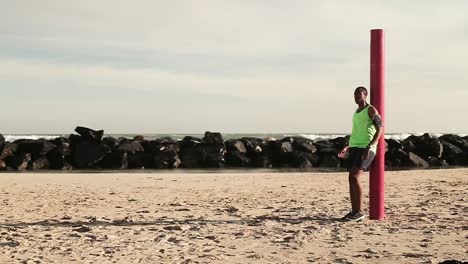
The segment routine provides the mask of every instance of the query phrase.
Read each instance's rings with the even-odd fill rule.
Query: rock
[[[3,142],[5,142],[5,139],[3,135],[1,133],[0,136],[0,143]]]
[[[341,165],[341,161],[338,159],[337,154],[330,152],[319,152],[318,157],[318,165],[319,167],[330,168],[339,168],[343,165]]]
[[[248,153],[247,152],[246,148],[244,144],[241,140],[234,139],[233,139],[226,141],[226,143],[225,144],[227,153],[232,152]]]
[[[336,149],[340,150],[344,148],[344,147],[348,145],[349,140],[350,136],[347,136],[343,137],[339,137],[328,140],[333,144]]]
[[[468,140],[466,140],[463,138],[459,136],[451,134],[445,134],[447,135],[442,135],[439,139],[450,143],[456,146],[461,149],[465,152],[468,152]]]
[[[35,160],[30,160],[28,163],[28,167],[26,167],[30,170],[47,169],[49,168],[49,163],[48,159],[44,157],[41,157]]]
[[[328,140],[323,140],[315,142],[314,143],[315,147],[316,145],[317,151],[317,152],[322,153],[329,153],[338,154],[338,153],[341,149],[338,150],[335,146],[336,145],[332,142]]]
[[[227,165],[235,167],[246,167],[251,165],[251,159],[247,157],[246,153],[243,153],[238,151],[232,150],[234,151],[227,151],[225,155],[225,160]]]
[[[313,153],[317,152],[317,147],[314,145],[312,140],[304,138],[298,137],[294,137],[293,140],[292,145],[294,150],[300,151],[302,152]]]
[[[25,170],[28,166],[28,162],[31,161],[31,154],[29,153],[18,153],[20,154],[14,156],[10,156],[5,159],[5,163],[9,166],[16,170],[20,171]]]
[[[97,143],[100,143],[102,139],[104,132],[105,131],[101,130],[96,131],[92,129],[84,127],[77,126],[75,129],[75,133],[76,132],[85,140]]]
[[[67,138],[63,137],[58,137],[54,139],[50,141],[50,142],[58,147],[59,146],[65,145],[69,146],[70,142],[71,141]]]
[[[13,156],[16,152],[18,147],[17,144],[8,142],[2,142],[4,143],[0,143],[0,160],[4,160],[8,157]]]
[[[118,140],[113,137],[105,137],[102,139],[102,143],[106,145],[114,152],[119,146],[118,142],[116,141]]]
[[[409,159],[412,161],[413,165],[413,166],[418,167],[427,168],[429,167],[429,163],[414,153],[413,152],[409,152],[408,155]]]
[[[72,160],[74,165],[78,168],[89,168],[101,161],[105,156],[111,152],[110,148],[106,145],[88,141],[83,141],[75,146],[72,150]]]
[[[402,147],[402,143],[398,140],[394,139],[387,139],[385,140],[386,142],[388,147],[387,150],[388,151],[399,149],[403,148]]]
[[[18,147],[17,152],[28,153],[30,153],[33,160],[35,160],[46,155],[49,152],[56,148],[56,145],[53,144],[48,141],[44,140],[26,140],[24,141],[18,142]]]
[[[409,158],[409,154],[402,149],[391,149],[386,153],[385,157],[386,161],[386,166],[387,166],[391,168],[397,168],[412,167],[413,163],[411,162]]]
[[[201,168],[203,163],[202,150],[201,144],[191,146],[187,144],[186,147],[182,147],[185,145],[181,145],[181,152],[180,150],[179,156],[181,160],[181,167],[186,168]]]
[[[155,168],[154,164],[153,155],[149,153],[142,152],[138,152],[134,154],[129,154],[127,158],[128,162],[128,169],[136,169]]]
[[[449,165],[455,166],[464,165],[468,165],[468,152],[464,152],[462,149],[455,145],[447,141],[443,140],[441,140],[443,147],[442,159],[446,160]]]
[[[202,140],[199,138],[194,137],[190,136],[185,136],[182,141],[181,141],[179,145],[180,145],[180,149],[183,149],[192,148],[202,143]]]
[[[445,160],[435,157],[430,157],[432,156],[428,157],[427,162],[429,163],[430,167],[439,167],[448,166],[447,162]]]
[[[130,154],[134,154],[138,152],[143,152],[144,150],[144,149],[141,143],[137,141],[130,141],[120,144],[117,149],[117,150],[121,152],[126,152]]]
[[[310,168],[315,167],[319,165],[319,157],[317,154],[309,152],[294,151],[293,154],[292,163],[293,161],[292,165],[297,168]]]
[[[46,156],[49,162],[49,165],[50,169],[63,169],[69,166],[69,165],[71,158],[71,151],[67,142],[65,144],[57,146],[54,150],[50,151]]]
[[[272,163],[270,157],[272,152],[269,146],[265,140],[257,138],[245,137],[240,140],[243,142],[247,152],[246,157],[250,159],[249,166],[257,168],[268,168],[272,167]]]
[[[145,152],[148,153],[153,154],[158,153],[161,149],[162,148],[174,150],[174,151],[179,152],[180,150],[179,143],[170,138],[166,137],[167,138],[160,138],[155,140],[147,141],[143,142],[143,147]]]
[[[133,140],[136,141],[145,141],[145,139],[143,135],[137,135],[135,136],[134,136]]]
[[[270,149],[269,156],[274,167],[288,167],[292,165],[293,155],[293,149],[291,141],[293,141],[292,138],[283,138],[282,140],[274,141],[269,141],[267,146],[269,146],[266,148]]]
[[[99,167],[105,168],[108,169],[127,169],[128,167],[128,156],[127,152],[117,150],[106,155],[104,157],[99,163]]]
[[[162,146],[161,148],[156,151],[155,152],[153,157],[154,163],[154,167],[158,169],[164,169],[177,168],[181,165],[181,161],[177,153],[173,147],[169,146],[170,147]]]
[[[202,166],[206,168],[219,168],[224,166],[225,160],[225,150],[224,145],[200,144],[199,146],[202,157]]]
[[[211,132],[207,131],[204,136],[202,140],[207,144],[212,144],[214,145],[219,144],[223,144],[224,142],[221,133],[217,132]]]
[[[0,160],[0,171],[8,169],[7,168],[7,167],[6,163],[2,160]]]
[[[404,149],[407,153],[412,152],[416,154],[420,157],[426,160],[430,156],[441,158],[443,150],[443,146],[438,138],[433,138],[427,133],[421,136],[416,136],[412,135],[404,140],[402,144]]]

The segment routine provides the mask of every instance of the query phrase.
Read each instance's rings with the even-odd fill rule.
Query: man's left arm
[[[378,112],[376,108],[372,106],[371,108],[370,106],[368,113],[376,129],[376,132],[372,140],[370,141],[369,146],[369,147],[378,143],[379,140],[383,133],[383,123],[381,117]]]

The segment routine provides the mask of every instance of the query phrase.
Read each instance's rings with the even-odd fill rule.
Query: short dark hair
[[[360,86],[356,88],[354,92],[356,94],[358,92],[363,92],[367,97],[368,93],[368,92],[366,88],[362,86]]]

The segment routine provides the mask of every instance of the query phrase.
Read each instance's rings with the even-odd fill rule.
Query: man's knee
[[[352,182],[357,182],[359,178],[359,177],[361,174],[361,170],[358,168],[351,168],[349,171],[349,181]]]

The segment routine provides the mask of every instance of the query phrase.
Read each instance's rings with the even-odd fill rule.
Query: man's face
[[[356,104],[363,104],[365,102],[367,95],[365,95],[364,91],[360,90],[356,91],[355,90],[354,97]]]

